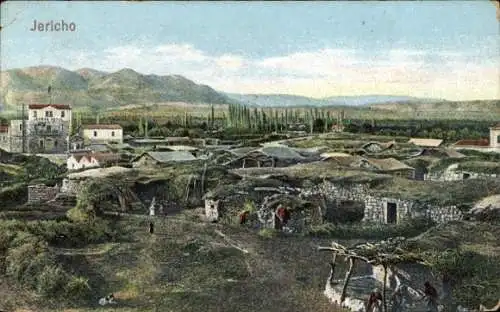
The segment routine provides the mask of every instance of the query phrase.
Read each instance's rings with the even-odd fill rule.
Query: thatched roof
[[[407,142],[410,143],[411,143],[417,146],[426,147],[439,147],[443,142],[443,140],[442,139],[438,139],[420,138],[412,138]]]
[[[292,179],[301,179],[315,181],[319,182],[325,179],[332,181],[356,183],[368,183],[387,179],[391,177],[359,169],[349,168],[344,168],[336,163],[335,162],[321,161],[316,162],[313,162],[285,167],[273,168],[244,168],[231,170],[230,172],[243,177],[250,177],[279,176],[279,175],[286,176]]]
[[[370,158],[366,160],[366,161],[373,166],[378,170],[383,171],[387,171],[408,170],[412,170],[415,169],[411,167],[402,162],[399,161],[393,158],[386,158],[380,159]]]
[[[134,159],[133,161],[136,161],[142,157],[147,156],[148,156],[160,163],[177,162],[181,162],[197,160],[198,159],[189,152],[185,151],[171,151],[169,152],[147,152],[142,154]]]
[[[278,193],[280,188],[287,187],[282,181],[271,179],[245,178],[235,183],[229,184],[221,184],[215,188],[205,194],[204,198],[221,199],[233,196],[243,195],[247,195],[253,192],[265,191],[270,192],[274,191]]]

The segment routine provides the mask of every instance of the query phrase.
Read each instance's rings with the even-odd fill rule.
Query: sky
[[[43,65],[59,66],[67,69],[92,68],[110,72],[129,67],[143,74],[179,75],[222,91],[235,93],[290,94],[314,97],[361,95],[399,95],[453,100],[500,99],[500,26],[493,1],[409,1],[267,2],[98,2],[58,1],[44,2],[26,1],[4,2],[1,6],[1,70]],[[59,32],[30,31],[35,22],[62,21],[75,24],[75,31]]]

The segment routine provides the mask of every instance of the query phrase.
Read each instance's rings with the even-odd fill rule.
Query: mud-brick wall
[[[56,186],[50,187],[52,186],[40,185],[30,185],[32,186],[28,186],[28,203],[35,203],[46,202],[51,200],[54,199],[59,192],[60,191],[60,187]]]

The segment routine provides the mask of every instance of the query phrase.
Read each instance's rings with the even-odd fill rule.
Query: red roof
[[[30,104],[29,107],[29,109],[42,109],[48,107],[52,107],[57,109],[66,110],[71,110],[71,108],[69,105],[61,104]]]
[[[93,125],[83,125],[83,129],[122,129],[122,127],[120,125],[116,124],[95,124]]]
[[[4,133],[8,132],[9,126],[0,126],[0,133]]]
[[[479,140],[461,140],[455,143],[454,145],[459,146],[489,146],[489,139],[481,139]]]

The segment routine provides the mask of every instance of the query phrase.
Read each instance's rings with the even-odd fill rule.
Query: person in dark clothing
[[[430,284],[427,280],[424,284],[424,293],[425,297],[424,297],[427,301],[427,312],[437,312],[438,310],[438,293],[436,289]]]
[[[153,222],[150,222],[149,225],[149,232],[150,234],[154,234],[154,226]]]
[[[383,300],[381,292],[377,289],[374,289],[370,294],[366,308],[366,312],[380,311],[381,304]]]
[[[278,208],[276,214],[280,220],[283,225],[286,225],[290,218],[290,213],[288,209],[282,206],[278,206],[280,207]]]
[[[239,217],[240,221],[240,225],[242,225],[246,223],[248,219],[249,212],[247,211],[245,211],[241,213]]]

